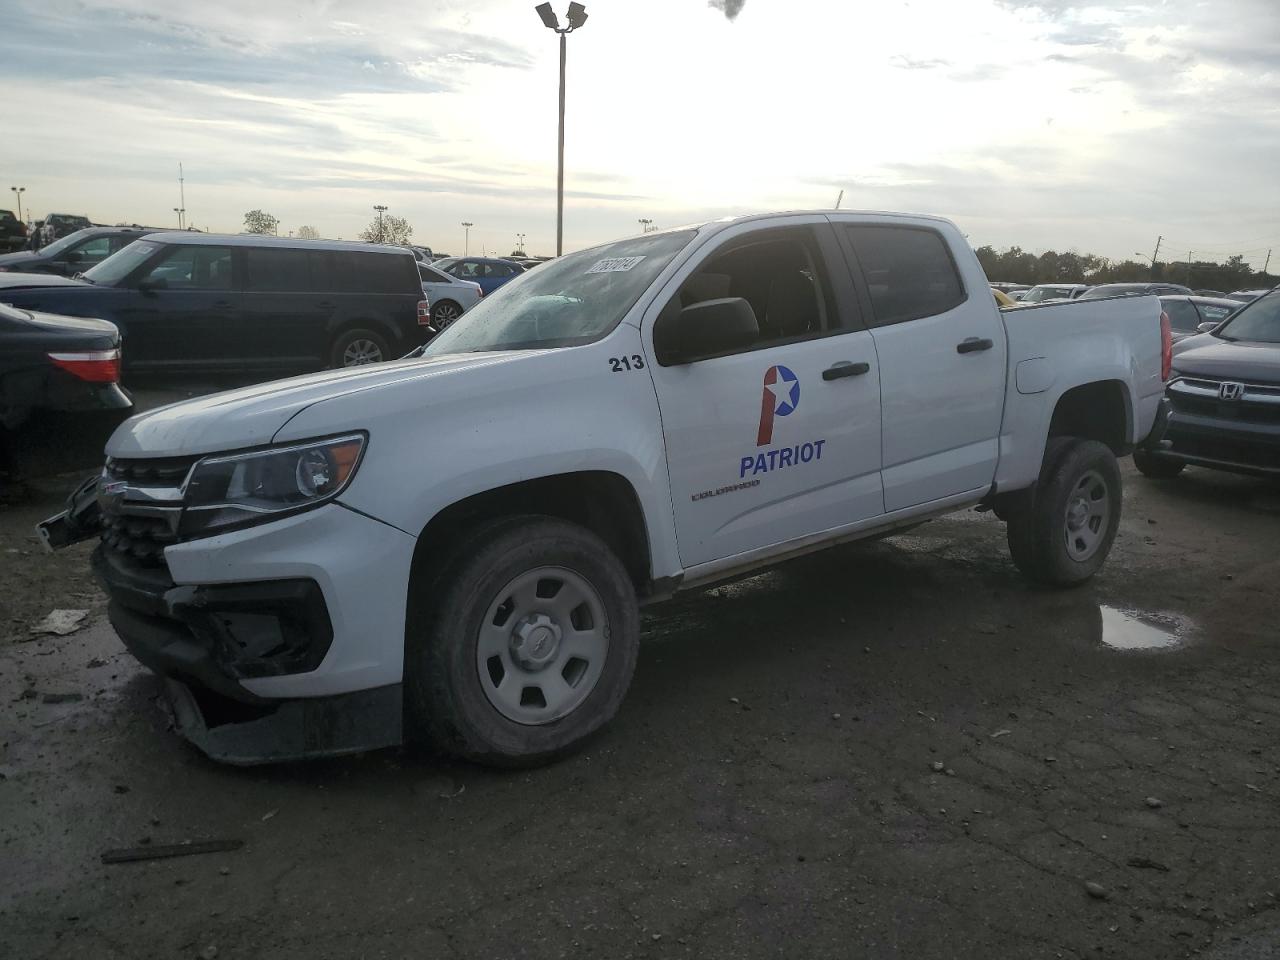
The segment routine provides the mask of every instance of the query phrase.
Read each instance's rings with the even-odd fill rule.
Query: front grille
[[[1219,393],[1223,381],[1203,378],[1183,378],[1169,384],[1168,395],[1174,410],[1181,413],[1243,423],[1280,424],[1280,387],[1269,385],[1243,384],[1243,392],[1239,399],[1229,401],[1221,399]]]
[[[110,480],[124,481],[140,486],[153,486],[176,487],[182,484],[190,470],[199,457],[172,457],[167,458],[133,459],[109,458],[106,463],[105,473]]]
[[[143,497],[126,493],[124,499],[103,508],[102,542],[106,548],[142,567],[157,568],[164,566],[163,550],[168,546],[180,542],[180,538],[174,531],[181,504],[173,500],[150,502]],[[141,493],[148,490],[176,492],[199,457],[172,457],[168,458],[109,458],[104,471],[104,482],[122,481]]]
[[[163,549],[169,545],[179,542],[179,537],[171,531],[169,521],[162,517],[140,516],[129,513],[129,504],[123,504],[120,512],[104,513],[103,522],[102,541],[107,548],[130,557],[144,566],[158,567],[163,565]]]

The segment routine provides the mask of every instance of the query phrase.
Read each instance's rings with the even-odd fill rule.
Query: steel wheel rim
[[[1096,554],[1106,535],[1111,509],[1109,488],[1100,473],[1091,470],[1083,474],[1077,481],[1067,499],[1064,527],[1067,553],[1076,562],[1087,561]]]
[[[346,347],[343,354],[343,366],[346,367],[381,362],[383,358],[380,346],[373,341],[366,338],[359,338],[350,342]]]
[[[461,311],[456,307],[450,304],[441,304],[436,308],[435,319],[436,325],[438,330],[442,330],[448,326],[453,322],[461,315]]]
[[[609,626],[603,600],[597,590],[583,577],[564,567],[544,566],[519,574],[498,591],[488,606],[476,637],[476,665],[479,682],[489,703],[505,718],[523,725],[542,725],[565,717],[582,704],[596,686],[602,674],[609,647]]]

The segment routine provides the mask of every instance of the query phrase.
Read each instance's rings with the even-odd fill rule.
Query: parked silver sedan
[[[438,331],[443,330],[479,301],[484,294],[479,284],[452,276],[427,264],[419,262],[418,266],[424,291],[430,303],[432,326]]]

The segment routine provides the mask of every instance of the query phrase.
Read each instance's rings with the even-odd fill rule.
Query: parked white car
[[[1053,284],[1040,284],[1033,287],[1022,296],[1019,302],[1023,304],[1029,304],[1060,300],[1071,300],[1077,298],[1088,289],[1088,284],[1071,284],[1055,283]]]
[[[430,303],[430,311],[433,328],[441,332],[482,299],[483,291],[479,284],[452,276],[420,261],[418,265],[424,291]]]
[[[1155,297],[1132,297],[997,310],[977,256],[953,223],[932,217],[821,211],[740,218],[639,236],[561,257],[501,288],[404,361],[285,380],[159,408],[126,421],[109,440],[104,474],[79,492],[71,511],[42,524],[48,543],[65,543],[89,533],[95,503],[105,532],[93,560],[116,632],[141,661],[165,676],[181,731],[213,757],[238,763],[355,750],[421,737],[453,755],[498,765],[539,763],[568,751],[607,723],[620,707],[639,653],[639,605],[840,542],[878,536],[963,508],[989,509],[1006,522],[1011,558],[1026,575],[1045,584],[1076,585],[1099,571],[1117,532],[1122,502],[1118,458],[1150,433],[1170,366],[1170,329]],[[222,710],[214,727],[203,712],[220,698],[256,709]]]

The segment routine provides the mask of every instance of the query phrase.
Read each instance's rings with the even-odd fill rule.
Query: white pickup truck
[[[1034,580],[1068,586],[1093,576],[1109,552],[1121,511],[1117,459],[1151,431],[1169,364],[1170,331],[1156,298],[1126,298],[998,311],[979,262],[953,223],[926,216],[818,211],[736,218],[624,240],[559,258],[507,284],[406,360],[285,380],[177,404],[131,418],[109,440],[105,471],[42,529],[55,546],[102,530],[93,565],[109,593],[111,623],[138,659],[166,677],[182,731],[212,756],[235,763],[358,750],[420,737],[453,755],[506,766],[549,760],[581,742],[617,712],[637,662],[639,605],[843,541],[882,534],[966,507],[992,508],[1006,523],[1013,562]]]

